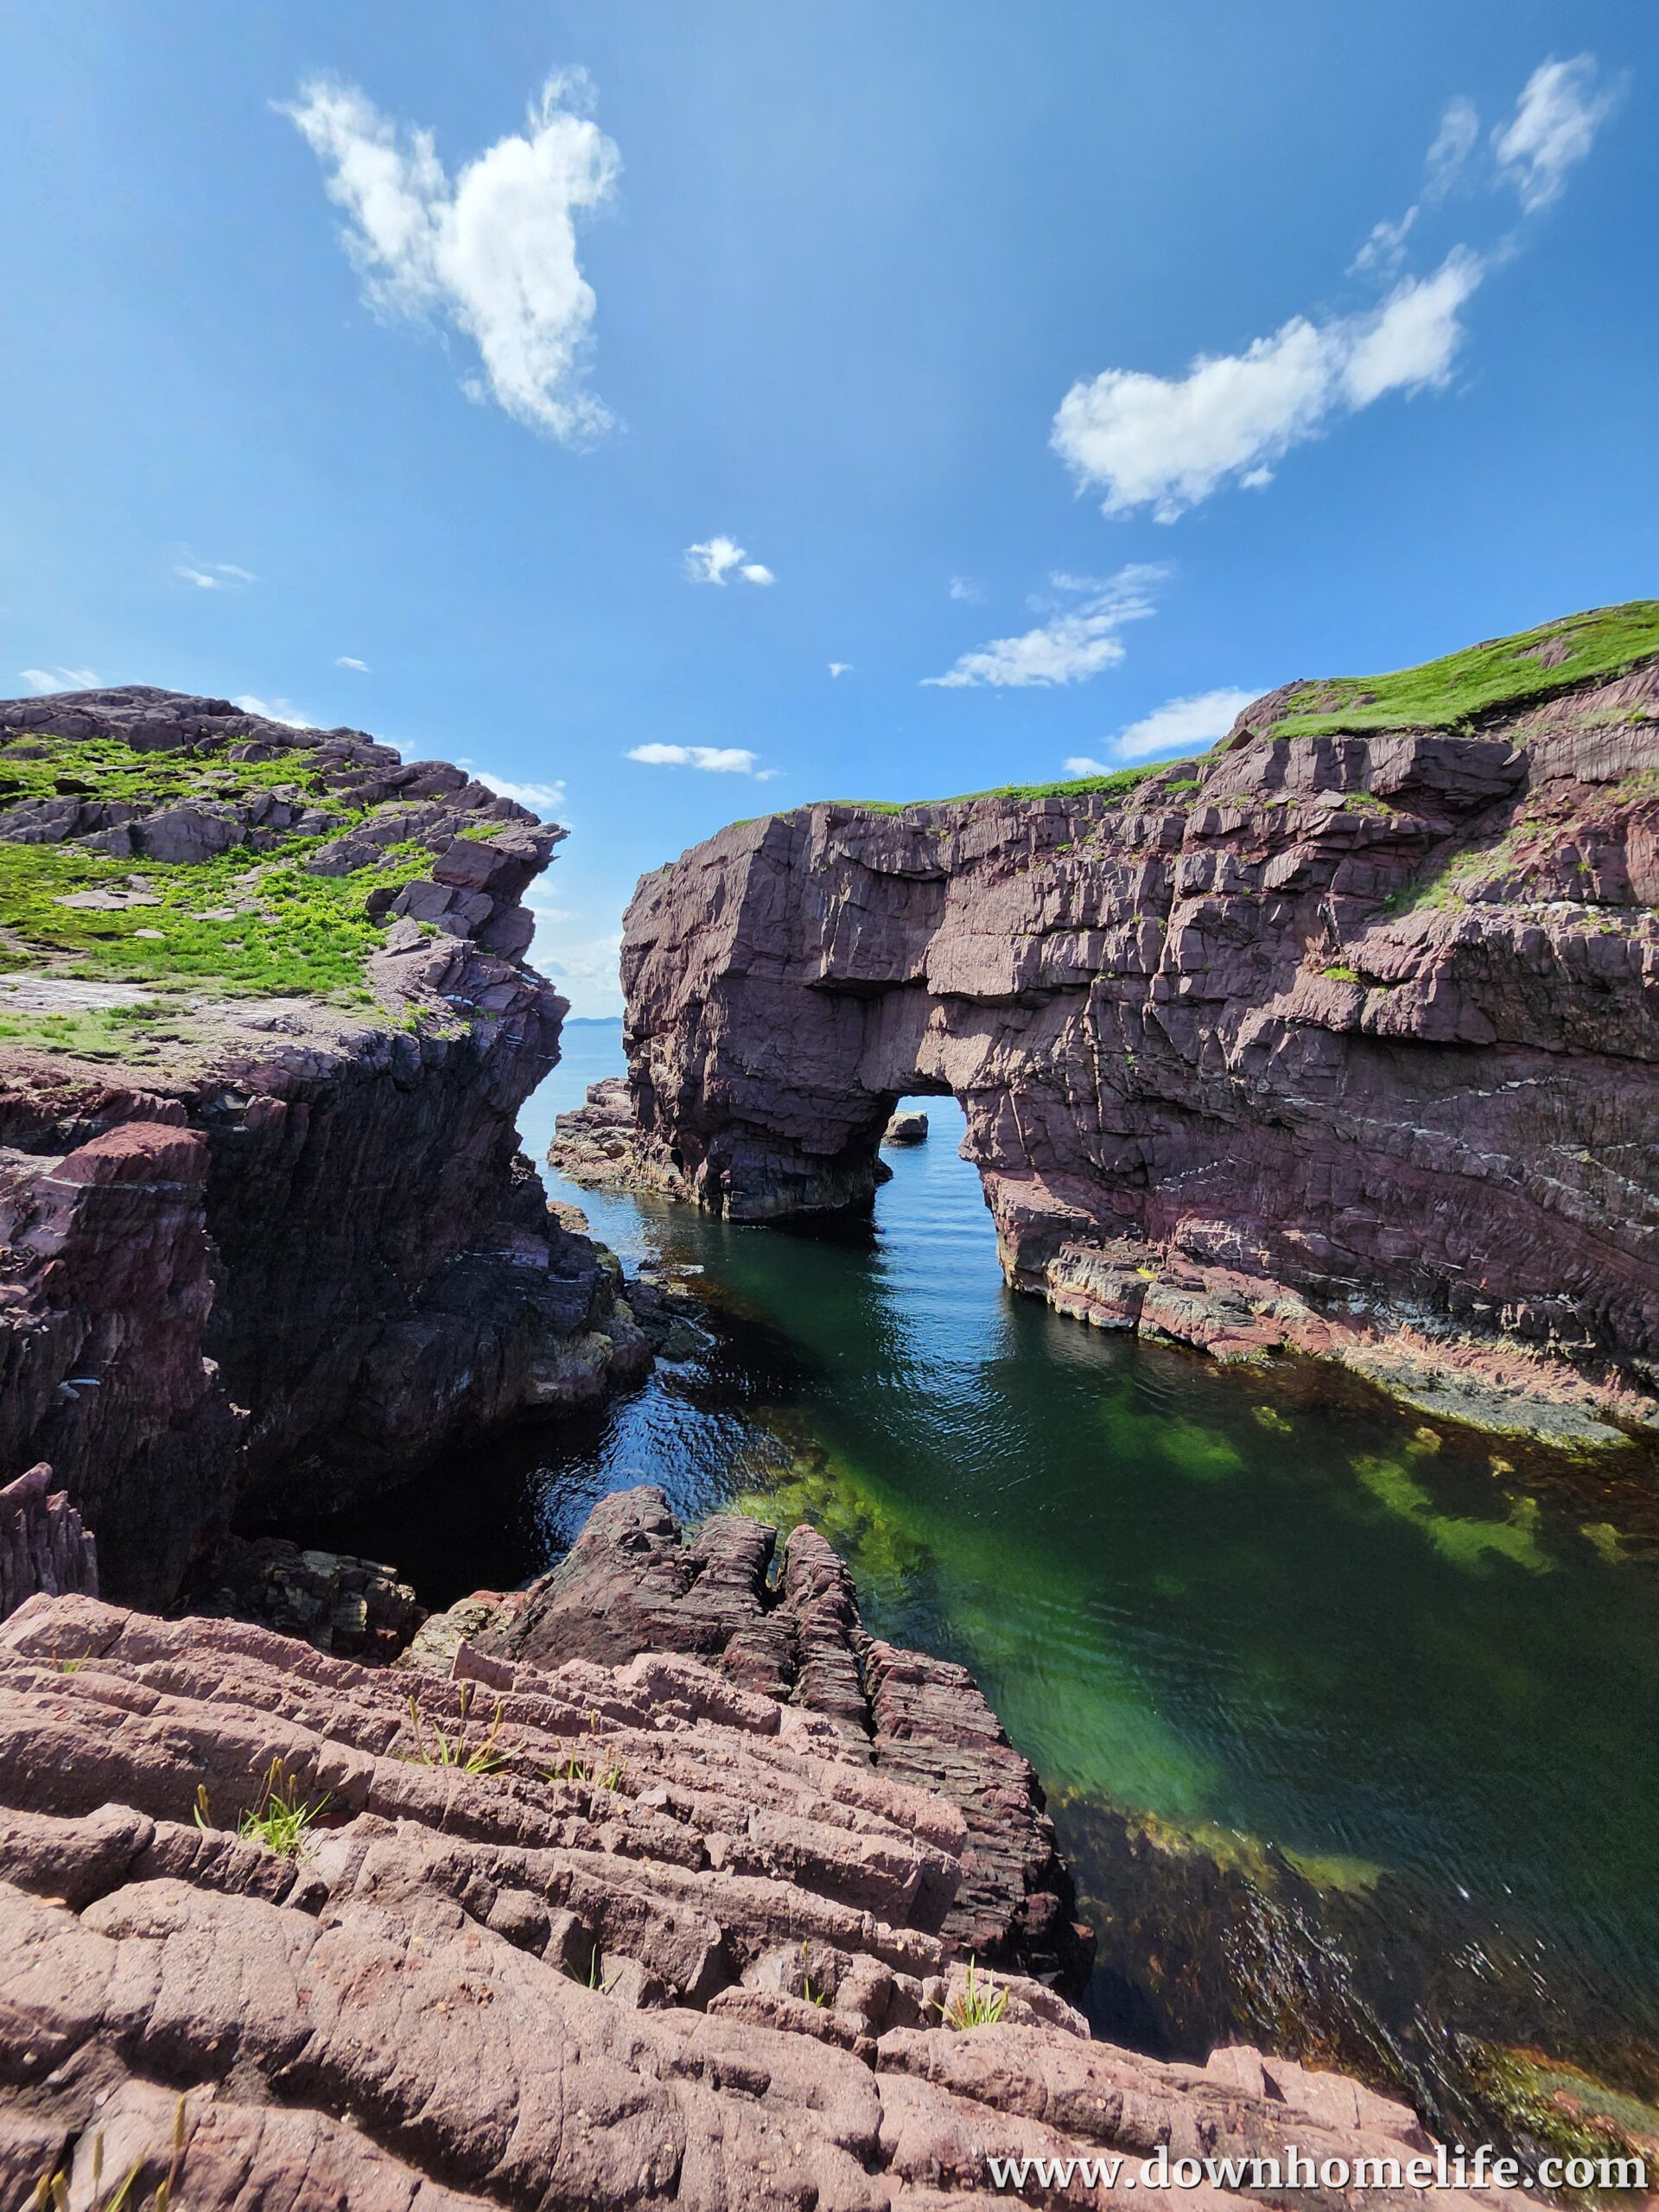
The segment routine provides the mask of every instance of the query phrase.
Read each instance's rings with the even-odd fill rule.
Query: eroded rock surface
[[[72,792],[0,808],[0,837],[189,863],[236,845],[257,857],[267,839],[324,836],[304,865],[348,875],[397,845],[429,852],[424,873],[365,902],[386,936],[368,964],[374,1003],[361,1012],[315,997],[251,997],[207,987],[179,1001],[175,1039],[150,1065],[101,1065],[32,1045],[0,1047],[0,1473],[46,1459],[100,1541],[106,1594],[162,1604],[239,1512],[315,1510],[399,1478],[463,1433],[589,1402],[648,1366],[651,1348],[629,1314],[616,1262],[550,1217],[538,1178],[517,1150],[517,1109],[556,1062],[564,1001],[521,959],[532,924],[520,897],[563,834],[443,762],[410,762],[359,732],[296,730],[212,701],[138,688],[0,703],[0,733],[96,736],[213,765],[285,760],[336,798],[351,830],[328,840],[330,804],[271,790],[192,804],[189,835],[168,808]],[[40,964],[0,982],[19,1009],[131,1008],[148,995],[139,984],[85,980]]]
[[[516,1662],[501,1692],[340,1662],[262,1630],[224,1622],[162,1622],[79,1598],[35,1598],[0,1629],[0,2190],[20,2203],[51,2173],[71,2176],[71,2202],[91,2202],[92,2160],[147,2192],[178,2158],[175,2202],[194,2207],[281,2204],[296,2212],[676,2206],[683,2212],[990,2206],[989,2158],[1147,2155],[1410,2158],[1427,2144],[1412,2113],[1349,2081],[1232,2049],[1200,2068],[1162,2064],[1086,2039],[1080,2019],[1040,1984],[1009,1975],[1003,2021],[961,2031],[945,2024],[966,1983],[944,1929],[960,1881],[969,1828],[957,1805],[887,1774],[835,1719],[749,1690],[694,1658],[650,1652],[620,1664]],[[279,1758],[290,1797],[323,1808],[293,1858],[237,1833]],[[1136,2191],[1151,2204],[1253,2202],[1247,2174],[1237,2185]],[[1103,2202],[1078,2176],[1025,2202]],[[1317,2186],[1298,2200],[1332,2208],[1353,2196]]]
[[[98,1595],[97,1544],[63,1491],[53,1489],[53,1469],[42,1462],[0,1488],[0,1620],[16,1610],[27,1598],[38,1593]]]
[[[951,1091],[962,1103],[1008,1281],[1097,1325],[1173,1338],[1232,1358],[1294,1348],[1342,1357],[1437,1411],[1589,1444],[1654,1418],[1659,1288],[1659,662],[1464,728],[1280,734],[1289,692],[1256,702],[1216,753],[1157,770],[1125,791],[988,798],[887,811],[826,804],[734,826],[642,881],[627,915],[623,956],[634,1172],[743,1220],[868,1203],[882,1130],[899,1096]],[[619,1096],[607,1090],[588,1116],[613,1179],[624,1174]]]
[[[643,1485],[601,1500],[567,1558],[555,1571],[486,1608],[479,1598],[425,1625],[408,1657],[415,1665],[429,1651],[447,1665],[460,1637],[486,1661],[550,1667],[581,1656],[614,1665],[651,1652],[695,1656],[741,1688],[835,1727],[850,1755],[887,1777],[942,1796],[959,1808],[967,1827],[957,1886],[942,1928],[963,1955],[1047,1976],[1076,1994],[1093,1958],[1093,1935],[1076,1923],[1075,1886],[1059,1855],[1033,1769],[1009,1744],[997,1718],[966,1669],[873,1638],[861,1620],[855,1589],[847,1567],[814,1529],[798,1525],[779,1550],[776,1530],[747,1516],[714,1516],[686,1539],[659,1489]]]

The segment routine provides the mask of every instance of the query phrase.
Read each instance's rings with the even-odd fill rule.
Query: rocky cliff
[[[465,1433],[589,1399],[649,1363],[610,1258],[554,1221],[513,1132],[518,1106],[555,1062],[563,1002],[522,960],[533,924],[520,899],[563,834],[443,762],[409,762],[358,732],[296,730],[207,700],[137,688],[0,703],[0,1476],[45,1459],[99,1538],[105,1594],[158,1604],[238,1513],[312,1510],[395,1478]]]
[[[1573,619],[1390,677],[1289,685],[1254,704],[1208,756],[1096,782],[900,808],[821,804],[733,827],[641,882],[626,921],[630,1172],[742,1220],[868,1203],[885,1122],[903,1094],[952,1092],[962,1102],[1008,1281],[1098,1325],[1150,1332],[1243,1357],[1285,1347],[1337,1357],[1434,1411],[1587,1445],[1654,1420],[1659,1291],[1659,606],[1647,603]],[[616,1100],[598,1099],[573,1154],[618,1167]]]
[[[0,2184],[8,2200],[88,2202],[131,2173],[138,2201],[170,2173],[175,2202],[399,2212],[493,2207],[868,2212],[997,2204],[991,2159],[1121,2159],[1141,2202],[1205,2207],[1279,2202],[1292,2147],[1314,2167],[1297,2201],[1320,2207],[1452,2196],[1500,2208],[1527,2201],[1494,2188],[1436,2188],[1432,2145],[1410,2111],[1349,2080],[1237,2048],[1198,2066],[1162,2063],[1089,2038],[1080,2017],[1043,1981],[968,1959],[959,1910],[986,1828],[925,1775],[929,1757],[968,1764],[936,1709],[872,1741],[849,1709],[834,1555],[791,1544],[770,1641],[729,1548],[695,1572],[651,1496],[619,1504],[564,1578],[518,1610],[512,1660],[454,1643],[450,1675],[365,1669],[250,1625],[140,1617],[85,1597],[33,1598],[0,1630]],[[1015,2188],[1024,2202],[1115,2202],[1113,2188],[1070,2163]],[[716,1660],[628,1647],[660,1630],[706,1643]],[[780,1701],[775,1662],[794,1647],[808,1671]],[[957,1684],[957,1733],[989,1739]]]

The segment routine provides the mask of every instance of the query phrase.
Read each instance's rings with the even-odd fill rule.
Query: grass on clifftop
[[[0,966],[38,969],[72,978],[132,983],[161,991],[217,988],[239,995],[311,995],[367,1005],[363,963],[385,937],[364,911],[367,893],[379,887],[397,887],[427,871],[432,854],[416,841],[385,846],[380,863],[338,877],[311,874],[303,863],[320,846],[348,830],[369,811],[328,789],[302,754],[269,762],[238,762],[181,753],[138,753],[118,740],[71,740],[35,731],[0,746],[0,808],[58,795],[166,804],[245,798],[268,790],[326,808],[333,824],[326,836],[289,836],[261,853],[243,846],[200,863],[111,857],[73,844],[0,843]],[[35,1041],[47,1018],[19,1012],[0,1021],[0,1038]],[[75,1037],[107,1057],[118,1040],[79,1033],[118,1017],[74,1017]],[[134,899],[121,907],[70,906],[62,902],[91,892]]]
[[[1065,777],[1048,783],[1004,785],[964,794],[906,802],[837,800],[826,803],[849,806],[864,812],[899,815],[916,807],[963,804],[982,799],[1035,799],[1051,796],[1110,795],[1128,791],[1145,778],[1173,764],[1162,762],[1127,768],[1096,777]],[[803,807],[785,810],[793,812],[807,810]]]
[[[1275,736],[1318,735],[1405,727],[1453,728],[1501,709],[1512,709],[1595,679],[1611,679],[1659,652],[1659,601],[1649,599],[1573,615],[1511,637],[1485,642],[1419,666],[1381,676],[1307,682],[1294,696],[1299,708],[1274,726]]]

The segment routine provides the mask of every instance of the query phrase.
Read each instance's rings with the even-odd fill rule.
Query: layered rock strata
[[[1225,1358],[1294,1348],[1341,1357],[1433,1411],[1588,1444],[1654,1418],[1659,1289],[1659,660],[1625,673],[1448,728],[1298,729],[1306,686],[1258,701],[1215,753],[1149,772],[1128,789],[1001,796],[888,810],[823,804],[731,827],[641,882],[627,916],[623,954],[632,1172],[743,1221],[868,1203],[882,1129],[905,1093],[955,1093],[1011,1283],[1094,1324],[1194,1343]],[[588,1117],[619,1179],[618,1098],[607,1091]]]
[[[98,1595],[97,1545],[64,1491],[53,1490],[51,1467],[42,1462],[0,1488],[0,1620],[18,1609],[26,1599],[37,1593]]]
[[[966,1830],[955,1895],[939,1928],[963,1955],[1040,1974],[1077,1994],[1093,1956],[1093,1935],[1077,1923],[1075,1886],[1059,1855],[1033,1768],[1009,1743],[997,1718],[966,1669],[874,1639],[863,1626],[852,1579],[843,1562],[812,1528],[798,1525],[779,1550],[774,1529],[747,1516],[714,1516],[688,1540],[658,1489],[644,1485],[601,1500],[567,1558],[550,1574],[493,1602],[476,1597],[421,1630],[405,1663],[453,1653],[461,1637],[485,1681],[510,1683],[516,1665],[555,1666],[580,1656],[614,1665],[651,1652],[695,1656],[744,1690],[828,1722],[842,1737],[846,1751],[887,1777],[942,1796],[960,1809]]]
[[[493,2207],[868,2212],[992,2205],[990,2158],[1277,2158],[1411,2159],[1429,2147],[1411,2113],[1350,2081],[1232,2049],[1200,2067],[1162,2064],[1086,2039],[1080,2019],[1039,1983],[1005,1975],[1002,2019],[974,2028],[967,1975],[942,1931],[960,1883],[968,1827],[956,1805],[874,1767],[836,1720],[745,1688],[695,1658],[651,1653],[621,1663],[518,1664],[502,1692],[354,1666],[254,1627],[138,1617],[84,1598],[33,1599],[0,1630],[0,2189],[18,2203],[60,2175],[72,2202],[92,2202],[95,2166],[147,2195],[170,2171],[175,2202],[384,2212]],[[1256,2203],[1249,2169],[1192,2190],[1141,2189],[1151,2204]],[[318,1809],[290,1857],[263,1841],[275,1763],[284,1803]],[[1517,2196],[1407,2188],[1357,2193],[1395,2203],[1439,2193],[1508,2207]],[[1025,2202],[1103,2202],[1076,2171]],[[1334,2180],[1298,2194],[1320,2209],[1357,2201]]]
[[[99,738],[200,775],[202,797],[104,799],[78,790],[0,810],[0,839],[177,866],[245,850],[246,932],[282,892],[259,873],[266,851],[323,879],[361,877],[370,941],[360,1005],[178,982],[139,1058],[99,1065],[49,1040],[0,1044],[0,1472],[47,1458],[99,1540],[107,1593],[150,1604],[165,1601],[237,1514],[314,1510],[398,1478],[465,1433],[592,1400],[650,1363],[611,1257],[550,1219],[538,1179],[517,1151],[517,1109],[556,1061],[563,1001],[521,960],[533,923],[520,898],[563,834],[443,762],[410,763],[359,732],[296,730],[205,699],[136,689],[0,703],[9,757],[28,769],[36,734]],[[0,983],[9,1009],[64,1023],[92,1014],[145,1015],[152,994],[76,962],[38,957]],[[244,790],[248,773],[276,761],[295,782]]]

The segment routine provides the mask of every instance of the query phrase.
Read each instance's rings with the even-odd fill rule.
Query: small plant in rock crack
[[[1001,2021],[1007,2004],[1007,1990],[979,1979],[976,1959],[970,1956],[966,1971],[964,1985],[950,2001],[938,2006],[944,2024],[961,2031],[995,2024]]]
[[[563,1969],[566,1975],[583,1986],[601,1993],[608,1993],[609,1981],[604,1968],[601,1947],[596,1940],[593,1946],[587,1971],[584,1975],[572,1962],[566,1961]]]
[[[297,1780],[289,1773],[280,1755],[273,1758],[258,1804],[244,1814],[235,1831],[240,1840],[261,1844],[278,1855],[295,1859],[301,1855],[308,1831],[329,1802],[330,1792],[313,1802],[301,1798]],[[213,1827],[209,1795],[206,1784],[198,1784],[194,1811],[195,1825],[205,1830]]]
[[[137,2159],[113,2195],[105,2198],[103,2189],[104,2140],[101,2128],[92,2136],[91,2193],[86,2212],[168,2212],[184,2161],[186,2126],[186,2098],[178,2100],[172,2139],[172,2155],[167,2173],[147,2202],[133,2196],[134,2185],[147,2160]],[[70,2202],[70,2177],[60,2166],[41,2176],[23,2212],[68,2212]]]
[[[595,1743],[586,1755],[574,1755],[549,1771],[544,1777],[547,1781],[590,1784],[613,1791],[619,1790],[626,1773],[625,1762]],[[597,1735],[600,1714],[594,1710],[589,1715],[588,1733],[590,1740]]]
[[[809,1970],[809,1945],[804,1940],[801,1944],[803,1984],[802,1995],[804,2002],[822,2009],[829,2005],[828,1990],[814,1990]]]
[[[459,1698],[459,1727],[453,1735],[422,1713],[417,1695],[411,1695],[408,1703],[409,1726],[413,1748],[401,1754],[407,1761],[474,1775],[491,1773],[506,1764],[511,1753],[497,1748],[502,1723],[502,1705],[498,1699],[489,1727],[475,1738],[469,1738],[468,1722],[472,1702],[472,1685],[463,1685]]]

